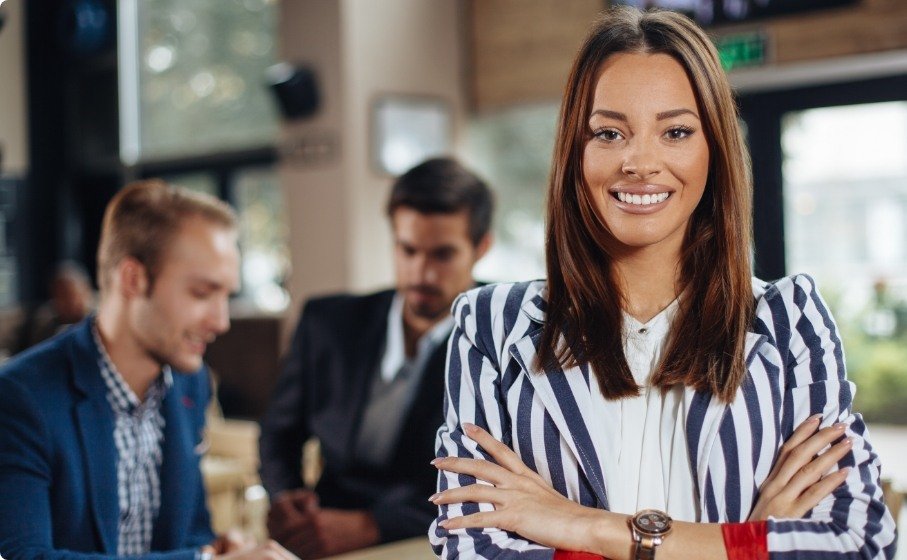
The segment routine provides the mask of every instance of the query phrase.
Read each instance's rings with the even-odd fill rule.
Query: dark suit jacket
[[[24,353],[0,368],[0,553],[8,560],[44,559],[85,560],[116,556],[119,512],[116,468],[117,452],[113,438],[114,415],[106,396],[106,387],[99,373],[97,348],[92,337],[88,319],[64,333]],[[191,375],[174,372],[174,383],[163,401],[162,412],[166,422],[160,478],[162,503],[154,527],[151,559],[193,560],[196,548],[213,540],[196,449],[202,437],[204,413],[210,394],[207,372],[203,370]]]
[[[310,436],[317,436],[321,442],[325,468],[316,489],[323,507],[370,510],[377,521],[383,542],[425,535],[437,508],[426,500],[435,492],[437,472],[429,463],[434,457],[434,438],[442,419],[446,344],[442,344],[429,359],[414,400],[405,417],[403,428],[388,466],[381,469],[360,464],[354,456],[357,436],[373,378],[377,373],[386,336],[388,316],[394,292],[386,291],[364,296],[343,295],[310,300],[304,307],[286,362],[271,403],[263,421],[260,444],[262,481],[272,495],[283,490],[301,487],[300,458],[302,445]]]

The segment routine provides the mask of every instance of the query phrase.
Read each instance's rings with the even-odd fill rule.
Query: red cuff
[[[769,556],[767,548],[767,525],[765,521],[736,523],[723,523],[721,527],[728,560],[768,560]]]
[[[571,550],[555,550],[553,560],[602,560],[603,556],[589,552],[575,552]]]
[[[553,560],[601,560],[605,557],[595,554],[586,552],[566,551],[558,549],[554,552]]]

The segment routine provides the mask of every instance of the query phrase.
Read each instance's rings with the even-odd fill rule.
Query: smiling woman
[[[659,245],[669,255],[679,255],[688,221],[704,192],[709,166],[709,147],[700,123],[695,95],[682,65],[668,54],[615,54],[602,65],[595,92],[589,126],[594,138],[586,144],[583,159],[583,174],[597,213],[618,242],[628,248]]]
[[[767,283],[750,276],[752,185],[731,91],[709,39],[688,18],[669,12],[624,9],[612,10],[596,24],[577,56],[565,90],[548,195],[546,249],[547,281],[482,287],[462,295],[453,308],[457,324],[449,348],[445,422],[438,436],[439,492],[430,498],[441,510],[429,536],[442,558],[550,558],[571,550],[622,558],[686,558],[695,549],[697,558],[893,557],[895,528],[878,485],[880,465],[860,416],[851,412],[852,386],[847,380],[837,328],[811,278],[802,274]]]

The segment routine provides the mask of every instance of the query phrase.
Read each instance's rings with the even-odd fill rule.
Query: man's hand
[[[308,560],[331,556],[377,544],[380,539],[378,528],[370,512],[362,510],[321,509],[310,514],[306,523],[301,526],[301,530],[286,541],[284,545],[303,560]]]
[[[322,509],[319,505],[317,495],[308,490],[299,489],[281,493],[276,497],[268,516],[268,528],[271,536],[303,560],[309,560],[343,553],[377,544],[380,540],[380,534],[376,523],[370,512],[363,510]]]
[[[219,536],[209,545],[205,549],[217,556],[251,549],[255,547],[256,543],[252,538],[235,529],[232,529]]]
[[[309,522],[310,515],[319,509],[318,498],[314,492],[304,489],[294,489],[279,493],[272,502],[267,520],[267,527],[270,537],[281,543],[285,544],[298,534]]]

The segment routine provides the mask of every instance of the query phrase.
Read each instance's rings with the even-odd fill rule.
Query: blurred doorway
[[[869,422],[907,426],[907,321],[907,75],[862,81],[742,95],[739,101],[753,160],[756,258],[756,275],[768,279],[799,272],[810,273],[816,280],[837,321],[844,344],[849,377],[858,385],[855,406]]]

